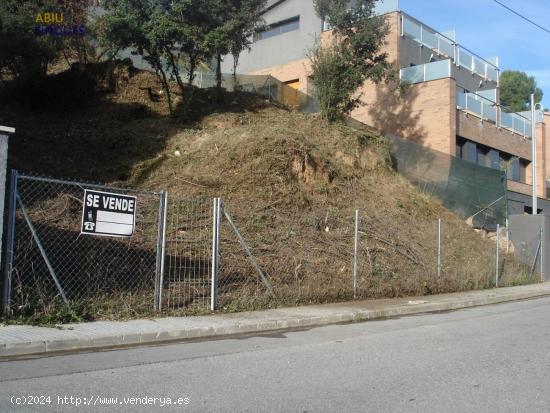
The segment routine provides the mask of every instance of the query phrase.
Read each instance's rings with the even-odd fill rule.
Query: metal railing
[[[449,57],[458,66],[477,74],[490,81],[499,82],[499,70],[497,66],[489,61],[476,55],[476,54],[461,46],[454,40],[434,30],[403,13],[402,20],[401,35],[410,38],[442,55]]]
[[[505,108],[481,95],[474,93],[466,93],[457,91],[456,98],[457,109],[473,114],[484,120],[490,121],[499,127],[509,130],[528,138],[532,138],[532,123],[530,117],[525,117],[526,112],[513,113],[507,112]],[[541,118],[539,113],[536,121]]]
[[[451,59],[443,60],[405,68],[400,70],[400,80],[408,82],[412,84],[421,83],[423,82],[451,77]]]

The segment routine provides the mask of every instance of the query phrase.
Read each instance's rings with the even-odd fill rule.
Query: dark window
[[[477,150],[475,142],[467,141],[464,148],[463,149],[463,159],[475,163],[477,163]],[[465,150],[465,155],[464,153]]]
[[[511,180],[520,182],[520,162],[519,158],[516,157],[511,160],[509,164],[509,169],[511,170],[509,174]]]
[[[284,33],[299,29],[300,25],[299,24],[300,18],[301,17],[298,16],[288,19],[269,25],[265,31],[258,32],[255,36],[255,40],[261,40],[276,36]]]
[[[490,163],[490,167],[494,169],[499,170],[500,168],[500,158],[499,153],[497,150],[491,149],[489,152]]]
[[[478,165],[488,167],[490,167],[491,161],[490,163],[489,151],[490,153],[489,148],[479,145],[477,147],[477,161]]]

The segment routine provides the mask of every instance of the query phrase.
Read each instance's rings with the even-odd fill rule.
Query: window
[[[520,161],[518,157],[512,159],[509,165],[509,169],[511,169],[511,171],[508,175],[512,177],[508,179],[515,181],[520,181]]]
[[[467,141],[463,149],[463,159],[475,163],[477,163],[477,150],[475,142]]]
[[[288,19],[269,25],[267,29],[263,31],[256,33],[254,40],[262,40],[295,30],[299,30],[300,25],[299,24],[300,18],[301,17],[298,16]]]
[[[500,160],[499,153],[497,150],[491,149],[489,152],[490,163],[490,167],[493,169],[500,170]]]
[[[488,167],[490,167],[491,163],[490,157],[489,154],[489,148],[479,145],[477,147],[477,161],[478,165]]]
[[[530,164],[528,161],[520,158],[474,142],[464,138],[457,136],[456,141],[456,157],[476,164],[498,170],[506,168],[507,179],[509,180],[526,183],[526,171]]]

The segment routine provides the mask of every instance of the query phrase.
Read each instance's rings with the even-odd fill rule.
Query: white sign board
[[[104,236],[127,237],[132,236],[135,228],[136,205],[137,201],[136,197],[99,191],[89,190],[85,190],[84,196],[81,234],[87,234]]]

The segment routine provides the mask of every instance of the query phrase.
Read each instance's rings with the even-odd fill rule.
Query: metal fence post
[[[210,308],[213,312],[216,309],[217,301],[218,284],[219,274],[219,260],[220,238],[221,209],[221,198],[214,198],[213,203],[213,216],[212,239],[212,267],[211,269],[212,273],[211,278],[211,303]]]
[[[3,306],[4,314],[8,315],[11,304],[11,289],[13,266],[13,255],[15,231],[16,193],[17,195],[18,171],[12,169],[10,183],[9,207],[7,226],[7,231],[4,270],[3,295]]]
[[[168,206],[167,201],[167,192],[161,190],[159,200],[159,219],[158,224],[157,247],[156,273],[155,282],[155,299],[154,306],[156,310],[161,311],[162,309],[162,299],[164,279],[165,256],[166,234],[166,230],[167,210]]]
[[[359,217],[359,210],[355,210],[355,219],[354,242],[354,251],[353,274],[353,298],[356,299],[357,281],[358,259],[357,254],[358,256],[358,239]]]
[[[3,126],[0,125],[0,213],[0,250],[1,252],[4,225],[3,221],[4,217],[4,211],[6,191],[7,177],[7,168],[8,152],[9,136],[15,132],[15,129]],[[0,254],[0,265],[2,260],[1,253]]]
[[[439,280],[441,277],[441,219],[438,219],[438,248],[437,267],[437,274]]]
[[[510,237],[509,222],[507,217],[506,220],[506,254],[509,254],[509,245]]]
[[[544,241],[543,236],[544,234],[543,229],[541,226],[540,233],[540,266],[541,278],[541,282],[545,282],[544,271]]]
[[[496,267],[495,274],[495,286],[498,287],[499,281],[499,232],[500,226],[501,225],[497,224],[496,233],[496,264],[495,269]]]

